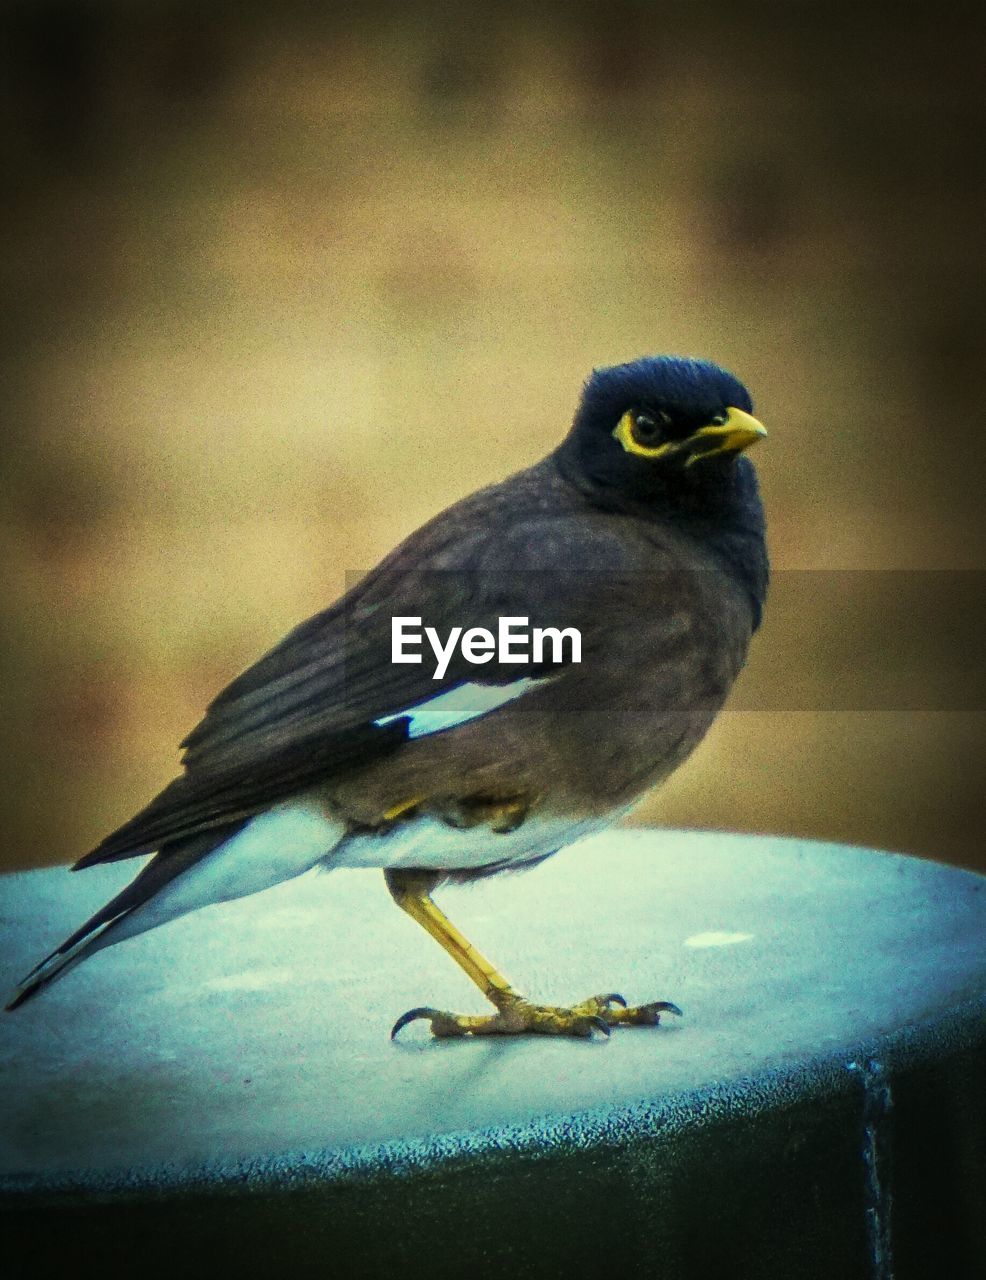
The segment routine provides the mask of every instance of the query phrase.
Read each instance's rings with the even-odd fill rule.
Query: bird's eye
[[[729,415],[725,412],[720,412],[710,419],[710,425],[721,426],[726,424]]]
[[[638,411],[633,414],[633,428],[632,433],[636,442],[645,446],[653,446],[662,438],[664,431],[671,423],[670,416],[662,411],[650,412]]]

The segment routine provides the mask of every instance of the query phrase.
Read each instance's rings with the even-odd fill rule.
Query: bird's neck
[[[629,494],[586,475],[563,446],[550,457],[560,475],[594,508],[628,516],[684,535],[721,563],[748,593],[754,616],[754,630],[759,624],[767,592],[769,573],[765,534],[765,520],[755,470],[747,458],[739,458],[706,473],[702,483],[671,489],[656,485],[645,494]]]

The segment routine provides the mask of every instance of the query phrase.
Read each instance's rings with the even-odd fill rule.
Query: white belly
[[[579,820],[532,814],[516,830],[499,834],[482,825],[458,830],[427,814],[397,822],[385,831],[347,834],[344,823],[327,815],[316,799],[303,796],[278,805],[250,820],[243,829],[160,889],[158,893],[119,919],[104,937],[94,938],[86,947],[88,953],[144,932],[203,907],[256,893],[315,868],[420,868],[438,870],[473,870],[492,865],[520,865],[539,858],[609,825],[617,815]]]
[[[617,815],[575,820],[553,815],[540,816],[533,813],[515,830],[500,833],[482,825],[460,828],[450,826],[431,815],[425,815],[398,822],[387,831],[358,833],[343,840],[321,864],[327,868],[420,868],[438,870],[473,870],[494,864],[518,865],[551,854],[560,848],[610,825]]]

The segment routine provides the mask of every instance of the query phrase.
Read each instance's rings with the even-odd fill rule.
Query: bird
[[[398,1018],[390,1035],[419,1020],[437,1037],[538,1034],[596,1037],[622,1026],[653,1026],[682,1011],[668,999],[633,1005],[612,991],[561,1006],[540,1004],[520,991],[460,933],[433,898],[438,887],[531,867],[572,843],[621,819],[643,795],[666,779],[697,747],[726,700],[761,620],[770,578],[763,506],[748,448],[766,436],[744,383],[706,358],[649,355],[589,373],[568,432],[541,461],[448,507],[408,537],[337,601],[299,626],[221,691],[183,742],[182,772],[148,804],[78,861],[72,870],[150,855],[134,879],[24,978],[7,1007],[14,1010],[93,954],[208,905],[247,896],[316,868],[380,868],[394,902],[431,935],[477,986],[492,1009],[467,1015],[422,1004]],[[517,657],[523,622],[552,640]],[[442,668],[425,655],[425,629],[446,659]],[[506,621],[508,644],[490,646]]]

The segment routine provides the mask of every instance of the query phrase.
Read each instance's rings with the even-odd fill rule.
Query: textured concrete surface
[[[982,1122],[983,1100],[967,1082],[982,1067],[986,1005],[986,880],[967,873],[903,857],[840,846],[671,832],[620,832],[585,841],[529,873],[441,893],[439,900],[468,935],[530,996],[557,1003],[616,989],[632,1001],[672,998],[686,1014],[656,1029],[621,1030],[604,1042],[537,1039],[435,1042],[413,1027],[394,1045],[387,1036],[396,1015],[418,1003],[478,1012],[484,1002],[439,949],[391,903],[378,872],[311,875],[255,898],[206,910],[96,956],[23,1010],[0,1019],[0,1186],[21,1210],[85,1205],[94,1190],[134,1205],[160,1195],[333,1189],[334,1248],[369,1249],[381,1269],[395,1261],[373,1237],[373,1194],[385,1222],[430,1184],[447,1190],[420,1221],[449,1212],[480,1167],[506,1186],[531,1178],[531,1160],[573,1159],[569,1181],[526,1192],[573,1208],[610,1159],[617,1161],[581,1214],[605,1204],[618,1185],[637,1198],[651,1178],[651,1211],[670,1196],[721,1178],[741,1220],[750,1222],[806,1177],[798,1205],[815,1205],[816,1221],[799,1232],[817,1261],[848,1276],[889,1247],[888,1089],[898,1075],[914,1096],[913,1120],[928,1114],[935,1072],[958,1068],[968,1099],[950,1095],[952,1129]],[[119,864],[76,875],[48,869],[0,881],[4,980],[11,982],[134,872]],[[360,1198],[360,1228],[337,1195],[355,1182],[377,1190]],[[934,1134],[939,1165],[947,1158],[947,1126]],[[928,1163],[924,1137],[909,1160]],[[929,1201],[916,1172],[915,1196]],[[776,1242],[763,1256],[787,1256]],[[395,1201],[381,1186],[401,1184]]]

